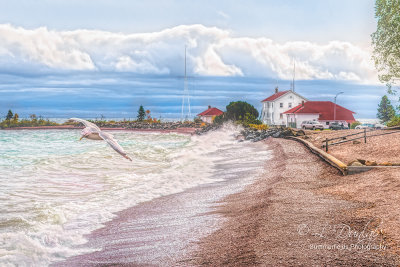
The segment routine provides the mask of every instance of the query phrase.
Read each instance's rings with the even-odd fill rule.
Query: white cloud
[[[121,71],[140,73],[183,75],[183,51],[186,43],[188,54],[188,74],[227,76],[264,76],[283,79],[291,79],[293,70],[293,58],[296,58],[296,79],[323,79],[352,80],[364,83],[377,82],[377,75],[370,57],[370,51],[347,42],[333,41],[326,44],[317,44],[303,41],[278,43],[266,38],[257,38],[235,37],[231,32],[214,27],[206,27],[202,25],[183,25],[157,32],[150,33],[124,34],[93,30],[53,31],[43,28],[30,30],[3,23],[0,27],[0,69],[6,69],[10,67],[35,70],[39,66],[50,70]]]

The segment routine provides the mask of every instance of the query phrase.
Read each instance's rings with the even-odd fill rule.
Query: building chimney
[[[208,109],[211,109],[211,105],[208,105]]]
[[[302,100],[302,107],[304,107],[305,102],[306,101]]]
[[[275,88],[275,93],[278,93],[278,87]]]

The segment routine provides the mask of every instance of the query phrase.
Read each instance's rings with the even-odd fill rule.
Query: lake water
[[[89,252],[85,246],[79,246],[86,242],[84,235],[98,228],[115,217],[114,213],[148,200],[182,191],[197,185],[219,181],[218,176],[212,175],[216,161],[223,159],[246,168],[246,161],[259,160],[266,160],[270,155],[268,150],[257,149],[245,142],[239,143],[234,138],[235,128],[229,126],[223,130],[202,136],[193,136],[174,134],[124,132],[111,132],[132,158],[133,162],[128,161],[112,150],[104,141],[79,140],[79,130],[0,130],[0,266],[43,266],[72,256]]]

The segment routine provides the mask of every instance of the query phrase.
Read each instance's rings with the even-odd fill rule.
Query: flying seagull
[[[111,134],[101,131],[101,129],[96,125],[95,124],[85,120],[77,118],[71,118],[67,121],[70,122],[79,122],[85,125],[85,128],[81,131],[81,135],[82,135],[80,139],[81,141],[84,137],[85,138],[93,140],[105,140],[114,150],[125,158],[131,161],[133,161],[132,160],[114,138]]]

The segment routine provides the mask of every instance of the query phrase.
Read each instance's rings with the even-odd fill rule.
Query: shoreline
[[[138,129],[132,128],[113,128],[101,127],[101,130],[110,131],[118,131],[139,132],[146,132],[167,133],[175,133],[188,134],[193,135],[198,128],[193,128],[183,127],[175,129],[142,129],[136,128]],[[0,129],[0,131],[3,130],[7,131],[14,130],[80,130],[85,128],[83,127],[78,127],[66,125],[64,126],[48,126],[26,127],[20,127],[8,128]]]
[[[261,142],[262,148],[268,147],[273,153],[272,158],[264,162],[264,173],[247,183],[234,184],[247,175],[242,173],[233,181],[227,180],[210,184],[201,185],[183,192],[158,198],[127,209],[118,213],[116,218],[88,236],[89,244],[94,247],[107,244],[102,250],[88,254],[76,256],[54,264],[56,266],[114,264],[134,266],[256,266],[312,266],[316,265],[345,266],[398,266],[400,259],[396,251],[397,245],[386,233],[387,224],[382,224],[380,220],[385,216],[376,211],[380,203],[346,195],[347,191],[356,187],[363,180],[363,174],[354,175],[350,178],[341,176],[339,172],[311,152],[301,144],[292,140],[271,138],[266,141]],[[376,233],[370,238],[365,238],[369,233]],[[227,190],[232,184],[235,190]],[[381,174],[376,170],[375,175]]]
[[[220,200],[229,195],[240,191],[255,180],[258,172],[263,170],[264,157],[270,158],[271,154],[265,144],[261,147],[256,144],[249,144],[251,153],[262,153],[254,160],[247,161],[246,166],[236,164],[228,158],[222,158],[215,162],[215,169],[212,175],[217,181],[196,186],[177,193],[156,198],[131,207],[116,213],[116,217],[107,223],[103,227],[92,232],[85,237],[89,242],[81,247],[98,249],[98,251],[68,258],[64,261],[52,263],[53,266],[121,265],[136,266],[191,266],[187,258],[192,252],[197,250],[199,240],[217,230],[223,220],[222,216],[215,213],[214,209]]]

